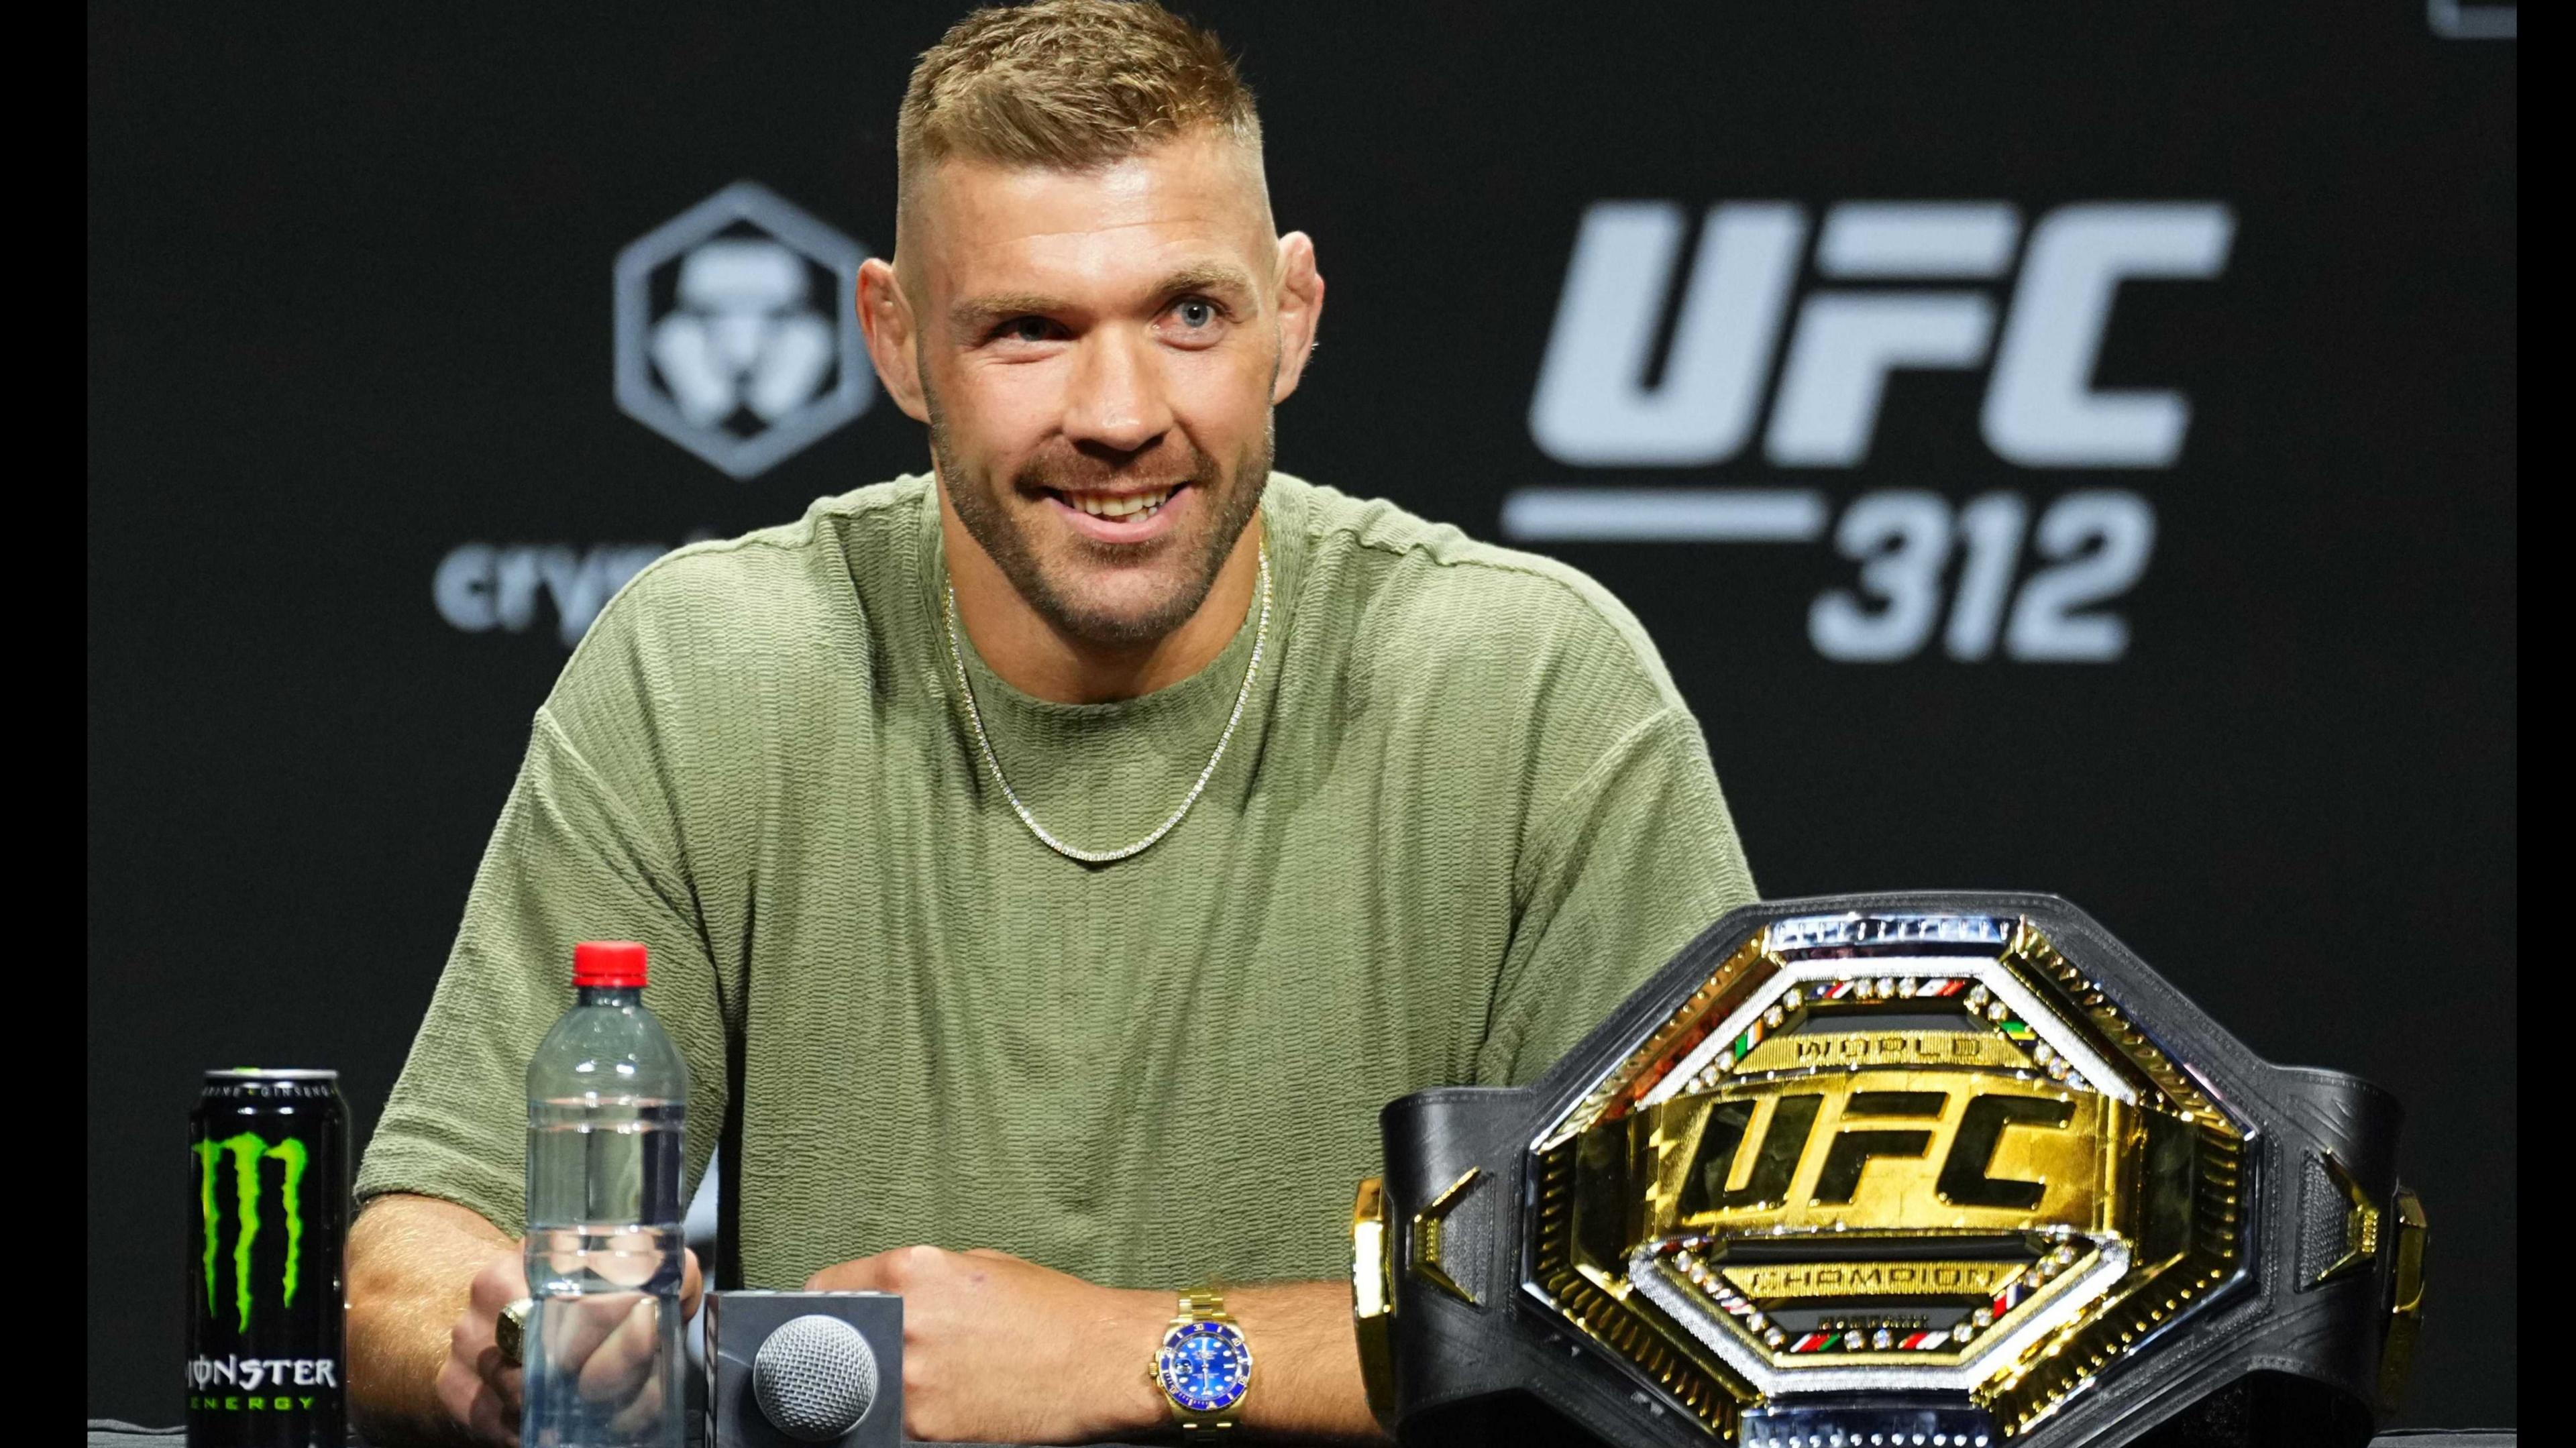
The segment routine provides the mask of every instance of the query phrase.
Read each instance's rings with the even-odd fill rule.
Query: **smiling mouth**
[[[1117,495],[1049,490],[1050,495],[1067,506],[1095,517],[1114,522],[1140,521],[1152,517],[1188,484],[1181,483],[1154,491]]]

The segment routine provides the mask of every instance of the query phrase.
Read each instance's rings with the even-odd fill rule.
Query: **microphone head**
[[[876,1357],[859,1330],[839,1317],[808,1313],[783,1323],[758,1349],[751,1373],[753,1396],[763,1416],[781,1433],[804,1442],[828,1442],[847,1434],[866,1416],[879,1391],[879,1371]]]

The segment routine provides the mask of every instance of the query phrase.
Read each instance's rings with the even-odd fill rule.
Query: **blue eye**
[[[1005,333],[1015,340],[1030,342],[1047,340],[1050,325],[1044,317],[1024,316],[1005,324]]]
[[[1178,304],[1177,314],[1185,326],[1195,329],[1207,326],[1215,319],[1213,304],[1202,299],[1189,299]]]

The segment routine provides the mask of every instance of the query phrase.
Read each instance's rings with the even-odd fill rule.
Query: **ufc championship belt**
[[[2359,1442],[2395,1403],[2420,1323],[2427,1218],[2395,1174],[2396,1100],[2355,1076],[2262,1061],[2082,912],[2045,894],[1908,893],[1810,899],[1743,908],[1718,921],[1532,1087],[1423,1090],[1384,1109],[1385,1178],[1363,1184],[1354,1220],[1357,1321],[1373,1407],[1406,1444],[1555,1440],[1578,1428],[1614,1444],[1818,1448],[2114,1445],[2148,1435],[2197,1444]]]

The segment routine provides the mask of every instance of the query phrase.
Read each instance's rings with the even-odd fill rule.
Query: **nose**
[[[1065,404],[1064,430],[1071,441],[1126,453],[1144,450],[1172,426],[1173,417],[1152,340],[1120,328],[1101,328],[1084,338],[1079,346]]]

